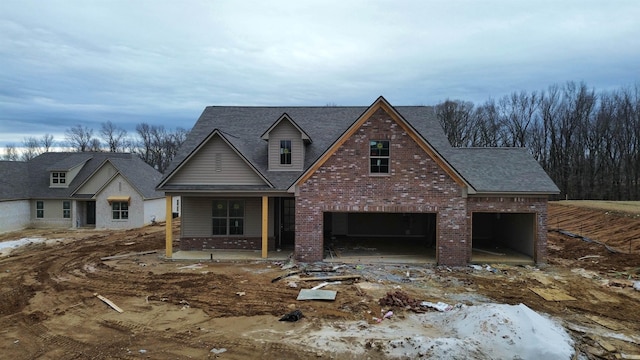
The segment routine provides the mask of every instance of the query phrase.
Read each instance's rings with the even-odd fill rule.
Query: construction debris
[[[94,293],[94,296],[101,300],[108,305],[117,312],[122,313],[124,312],[121,308],[116,305],[111,301],[103,296],[98,294],[99,293]]]
[[[558,289],[533,288],[528,288],[532,291],[543,298],[548,301],[573,301],[577,300],[577,299],[569,295],[563,291]]]
[[[388,292],[383,298],[379,299],[378,303],[382,306],[389,306],[400,307],[412,310],[418,312],[424,312],[420,307],[420,302],[417,300],[412,298],[407,294],[399,290],[392,293]]]
[[[318,277],[300,278],[299,281],[322,281],[341,280],[349,280],[353,279],[353,280],[362,278],[362,276],[360,275],[339,275],[337,276],[328,276]]]
[[[303,313],[299,310],[295,310],[285,315],[278,320],[281,321],[295,322],[299,320],[303,317],[304,317]]]
[[[327,290],[301,289],[296,300],[319,300],[334,301],[336,297],[337,291]]]
[[[128,257],[133,256],[145,255],[149,254],[153,254],[159,252],[156,250],[152,250],[154,251],[147,251],[132,253],[103,257],[101,259],[102,261],[116,259]]]

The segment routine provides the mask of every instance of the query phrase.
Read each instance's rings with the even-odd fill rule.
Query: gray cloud
[[[640,58],[640,4],[636,1],[440,1],[228,1],[135,1],[113,0],[108,2],[11,0],[0,3],[0,147],[30,134],[38,136],[81,123],[98,130],[101,122],[110,120],[131,131],[140,121],[172,127],[179,123],[189,128],[206,105],[366,105],[382,94],[395,105],[434,104],[448,97],[480,102],[520,90],[541,90],[555,83],[583,81],[601,91],[636,83]]]

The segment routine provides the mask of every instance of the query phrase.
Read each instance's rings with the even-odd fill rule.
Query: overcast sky
[[[20,146],[25,136],[54,135],[56,141],[64,141],[64,130],[80,123],[99,132],[100,124],[109,120],[132,134],[137,123],[190,128],[206,105],[369,105],[381,94],[394,105],[433,105],[447,98],[480,102],[516,91],[544,90],[550,85],[580,80],[600,92],[640,82],[640,1],[568,0],[534,1],[496,0],[492,1],[306,0],[275,1],[207,0],[154,1],[112,0],[1,0],[0,11],[0,153],[8,142]]]

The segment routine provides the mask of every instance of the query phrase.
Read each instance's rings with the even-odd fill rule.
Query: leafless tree
[[[19,155],[14,144],[9,144],[5,145],[5,153],[3,158],[4,160],[13,161],[18,161],[19,159]]]
[[[107,145],[109,149],[108,152],[123,152],[126,146],[125,141],[127,133],[124,129],[118,127],[110,121],[105,122],[107,123],[102,123],[100,132],[104,141]]]
[[[40,138],[39,142],[42,152],[49,152],[52,147],[53,147],[54,143],[54,139],[53,135],[47,133]]]
[[[68,143],[69,147],[79,152],[83,152],[90,151],[92,145],[96,145],[93,142],[93,130],[85,126],[79,124],[70,128],[65,131],[65,137]]]
[[[34,137],[25,137],[23,140],[23,149],[21,159],[24,161],[28,161],[36,157],[41,154],[40,145],[39,140]]]

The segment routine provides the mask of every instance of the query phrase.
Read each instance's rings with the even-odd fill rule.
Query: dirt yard
[[[0,354],[7,359],[141,359],[226,359],[411,358],[392,355],[398,343],[388,342],[390,336],[422,331],[409,326],[416,312],[438,312],[415,304],[423,301],[442,302],[452,305],[522,304],[557,321],[570,335],[581,359],[633,358],[640,355],[640,291],[634,290],[633,284],[640,279],[640,217],[635,213],[557,204],[549,205],[549,264],[540,268],[492,264],[488,267],[449,268],[445,267],[368,264],[347,265],[334,269],[325,264],[296,264],[265,261],[239,262],[209,261],[198,264],[163,260],[164,226],[160,225],[126,231],[57,231],[30,230],[0,235],[0,241],[33,238],[49,239],[45,243],[20,247],[0,259]],[[322,281],[302,281],[300,277],[360,275],[359,279],[350,279],[321,288],[338,291],[335,301],[296,301],[300,289],[319,285]],[[294,310],[300,310],[305,317],[296,322],[284,322],[277,319]],[[407,297],[398,304],[379,305],[389,292]],[[557,227],[597,240],[589,242],[557,232]],[[119,314],[94,294],[102,295],[124,311]],[[610,252],[601,243],[609,244],[617,250],[628,252],[630,242],[632,254]],[[106,260],[100,258],[121,254],[154,252]],[[276,277],[305,269],[308,273],[301,273],[273,282]],[[327,329],[334,333],[323,339],[315,335]],[[393,310],[393,317],[379,321],[388,310]],[[544,300],[544,294],[557,300]]]

